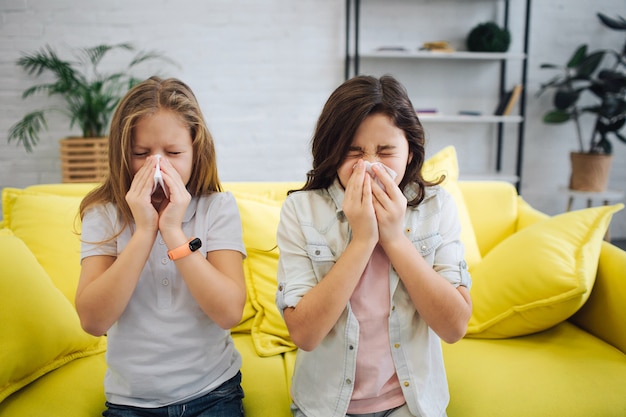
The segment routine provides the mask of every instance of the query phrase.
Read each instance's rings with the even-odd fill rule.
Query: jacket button
[[[397,348],[395,349],[400,348],[400,344],[399,343],[395,343],[397,344],[394,344],[394,347]]]
[[[410,385],[411,384],[407,381],[406,380],[403,384],[405,387],[409,387]]]
[[[346,384],[351,385],[352,383],[353,382],[349,379],[346,379]]]
[[[320,250],[316,250],[315,253],[315,255],[320,255],[321,251],[320,253]]]

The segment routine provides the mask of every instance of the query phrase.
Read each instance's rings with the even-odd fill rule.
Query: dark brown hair
[[[195,96],[189,86],[175,78],[163,79],[153,76],[132,88],[120,102],[113,116],[110,129],[108,156],[109,171],[104,183],[86,196],[80,205],[80,215],[82,219],[87,209],[92,206],[110,202],[115,204],[125,224],[129,225],[132,221],[132,214],[125,199],[126,194],[130,188],[133,176],[130,164],[135,126],[142,118],[154,114],[163,108],[176,113],[189,130],[192,140],[193,155],[192,170],[187,188],[192,195],[202,195],[222,190],[218,177],[215,151],[213,139],[208,129]]]
[[[417,197],[407,203],[412,206],[419,204],[424,197],[424,187],[440,183],[443,178],[434,183],[424,180],[421,171],[425,156],[425,137],[422,125],[403,85],[390,75],[386,75],[380,78],[369,76],[357,76],[346,81],[333,92],[327,101],[318,120],[312,143],[313,168],[307,173],[307,181],[301,190],[311,190],[327,188],[335,179],[339,168],[346,156],[358,127],[368,116],[379,113],[388,116],[399,129],[403,130],[408,143],[409,152],[412,156],[399,187],[403,189],[408,183],[415,183],[417,187]]]

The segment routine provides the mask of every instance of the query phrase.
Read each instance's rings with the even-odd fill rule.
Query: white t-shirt
[[[167,256],[167,248],[159,232],[148,261],[125,311],[119,319],[108,331],[107,370],[105,381],[106,399],[111,403],[150,408],[162,406],[196,398],[214,389],[237,374],[241,366],[241,357],[235,348],[229,331],[222,329],[204,314],[189,291],[174,263]],[[187,237],[200,237],[203,246],[199,249],[206,258],[207,252],[218,250],[236,250],[246,255],[242,239],[241,221],[235,200],[230,192],[192,198],[185,215],[182,227]],[[130,239],[134,225],[126,228],[113,240],[101,244],[120,230],[120,224],[114,204],[96,206],[85,214],[82,225],[82,237],[81,260],[88,256],[99,255],[118,256]]]

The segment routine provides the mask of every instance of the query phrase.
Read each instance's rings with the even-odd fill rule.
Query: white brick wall
[[[217,144],[219,170],[222,180],[303,180],[310,165],[308,145],[318,115],[329,94],[343,79],[344,29],[344,0],[241,0],[237,1],[219,0],[107,0],[1,0],[0,5],[0,188],[60,181],[57,140],[71,133],[64,119],[50,118],[50,127],[33,153],[28,154],[6,140],[9,128],[28,110],[40,107],[36,100],[21,101],[20,94],[34,82],[14,64],[21,52],[34,50],[48,43],[65,54],[71,48],[106,43],[131,41],[142,49],[156,49],[174,59],[181,67],[152,67],[147,71],[180,78],[194,88]],[[548,1],[534,0],[532,11],[528,101],[522,194],[535,207],[550,214],[563,212],[566,198],[556,190],[568,182],[568,152],[575,147],[571,126],[550,127],[540,123],[540,115],[548,108],[548,97],[534,97],[540,83],[550,76],[537,68],[543,62],[564,62],[579,43],[589,42],[591,46],[614,45],[617,49],[624,41],[624,35],[603,29],[595,17],[595,12],[626,16],[625,0],[570,0]],[[626,146],[616,143],[610,188],[626,190]],[[493,157],[493,144],[476,139],[471,158],[461,160],[461,170],[467,170]],[[459,126],[433,129],[428,150],[430,155],[447,144],[452,134],[459,131]],[[434,22],[456,15],[460,5],[450,0],[436,2],[421,0],[430,8],[437,6],[444,10]],[[626,237],[626,213],[620,212],[614,218],[612,233],[614,237]],[[477,18],[488,17],[495,0],[475,0]],[[414,7],[414,2],[395,0],[398,15]],[[513,13],[511,25],[516,28],[523,24],[521,13]],[[508,151],[504,159],[512,164],[513,156]],[[406,27],[399,36],[412,33]]]

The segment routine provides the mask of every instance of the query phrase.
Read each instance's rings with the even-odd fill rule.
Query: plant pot
[[[62,175],[62,183],[69,183],[101,182],[104,178],[108,170],[108,138],[104,137],[94,138],[73,137],[60,140],[60,148]]]
[[[583,191],[602,192],[607,189],[609,175],[612,158],[612,155],[570,152],[571,166],[571,172],[569,189]]]

